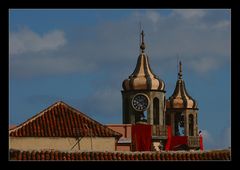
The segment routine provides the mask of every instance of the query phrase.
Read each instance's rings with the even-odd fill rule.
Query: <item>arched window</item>
[[[185,135],[184,124],[184,114],[181,112],[176,112],[175,115],[175,136],[183,136]]]
[[[194,118],[193,114],[190,114],[189,117],[189,136],[194,136]]]
[[[154,98],[153,103],[153,124],[155,125],[159,125],[159,99],[158,98]]]

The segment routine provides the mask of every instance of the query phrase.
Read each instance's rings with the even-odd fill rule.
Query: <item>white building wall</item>
[[[64,151],[69,150],[77,143],[77,139],[75,138],[68,137],[64,138],[60,137],[10,137],[9,140],[9,148],[13,149],[28,150],[36,150],[49,149],[60,150]],[[79,145],[78,144],[71,150],[76,151],[80,149],[80,150],[84,150],[91,151],[91,150],[98,151],[114,151],[115,149],[115,138],[113,137],[91,137],[93,138],[87,137],[85,137],[80,140]]]

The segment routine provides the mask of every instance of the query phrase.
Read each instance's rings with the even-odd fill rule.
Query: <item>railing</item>
[[[166,127],[158,125],[153,125],[152,128],[152,135],[155,136],[167,136],[168,134],[167,135],[167,131]]]
[[[188,136],[188,146],[191,147],[199,147],[200,145],[200,138],[197,136]]]

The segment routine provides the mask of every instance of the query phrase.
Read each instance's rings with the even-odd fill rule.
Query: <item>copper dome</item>
[[[139,55],[137,63],[134,71],[129,77],[129,78],[124,80],[122,86],[124,90],[159,90],[164,91],[165,86],[164,82],[155,75],[152,71],[149,64],[149,60],[147,55],[146,55],[144,51],[145,47],[144,40],[144,35],[143,30],[141,34],[142,36],[142,42],[140,47],[141,49],[141,54]]]
[[[185,108],[193,109],[197,109],[197,103],[187,92],[184,81],[182,78],[182,66],[180,61],[179,65],[180,65],[179,69],[180,68],[178,75],[178,80],[177,80],[175,89],[171,97],[170,96],[166,104],[167,108],[174,109],[182,108],[187,109]]]

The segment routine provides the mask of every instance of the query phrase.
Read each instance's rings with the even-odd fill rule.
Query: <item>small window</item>
[[[178,113],[175,113],[175,136],[184,136],[185,133],[184,128],[184,114],[180,112],[176,112]]]
[[[194,136],[194,118],[193,114],[190,114],[189,117],[189,136]]]
[[[159,99],[158,98],[154,98],[153,103],[153,121],[154,125],[159,125],[159,113],[160,115],[159,110]]]

